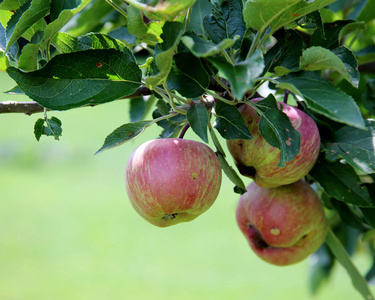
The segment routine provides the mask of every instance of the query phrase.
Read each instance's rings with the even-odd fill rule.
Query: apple
[[[252,178],[260,187],[275,187],[292,183],[302,178],[309,172],[316,162],[320,149],[320,138],[319,131],[313,119],[305,113],[297,108],[278,102],[279,106],[282,106],[284,112],[289,118],[293,127],[301,133],[300,153],[292,160],[286,163],[284,167],[277,167],[280,160],[280,150],[267,143],[260,133],[258,127],[260,117],[251,106],[245,104],[239,107],[239,109],[254,139],[248,140],[239,139],[235,140],[227,140],[227,146],[240,173],[245,176]],[[251,101],[256,102],[260,100],[259,99]],[[287,140],[286,144],[291,141]]]
[[[236,218],[238,226],[248,241],[255,254],[265,261],[272,264],[281,266],[293,264],[300,262],[316,251],[321,245],[324,242],[328,227],[322,203],[316,193],[305,180],[300,180],[292,184],[274,188],[261,188],[254,182],[250,183],[247,188],[247,192],[240,196],[236,211]]]
[[[191,221],[209,209],[217,198],[220,189],[222,176],[219,160],[213,150],[206,145],[196,141],[177,138],[168,138],[164,139],[157,139],[146,142],[137,148],[132,154],[127,164],[125,173],[127,195],[132,205],[139,215],[152,224],[161,227],[165,227],[184,222]]]

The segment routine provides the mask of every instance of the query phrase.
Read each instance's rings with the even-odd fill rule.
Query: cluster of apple
[[[251,140],[227,140],[227,146],[241,174],[252,178],[253,182],[247,188],[247,192],[240,197],[236,212],[236,218],[239,226],[257,255],[266,261],[278,265],[287,265],[300,261],[318,249],[325,239],[327,228],[323,207],[315,191],[302,179],[311,169],[315,163],[320,149],[320,136],[315,122],[306,114],[297,108],[281,103],[284,112],[289,118],[294,128],[301,133],[301,151],[293,160],[286,163],[285,167],[277,167],[280,157],[280,150],[269,145],[259,133],[258,125],[260,118],[250,105],[242,105],[239,109],[253,137]],[[217,198],[221,185],[221,167],[217,155],[206,145],[196,141],[177,138],[151,140],[138,147],[132,154],[126,166],[125,178],[127,194],[132,205],[139,215],[152,224],[161,227],[165,227],[192,220],[209,209]]]
[[[327,225],[323,206],[317,194],[303,178],[307,175],[316,162],[320,148],[320,137],[318,129],[313,119],[301,110],[283,103],[279,103],[295,129],[301,133],[300,152],[294,159],[286,163],[285,167],[278,167],[280,156],[280,150],[268,144],[260,134],[258,126],[260,118],[252,107],[248,105],[242,105],[239,109],[253,137],[251,140],[228,140],[227,145],[230,152],[240,173],[254,180],[247,188],[247,192],[240,196],[236,211],[236,218],[239,228],[245,236],[254,252],[262,259],[272,264],[279,265],[290,265],[301,261],[317,250],[324,241],[327,231]],[[290,145],[288,138],[285,145]]]

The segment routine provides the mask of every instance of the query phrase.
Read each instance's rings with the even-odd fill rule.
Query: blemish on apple
[[[275,236],[281,235],[280,234],[280,229],[276,227],[272,228],[271,227],[270,233]]]

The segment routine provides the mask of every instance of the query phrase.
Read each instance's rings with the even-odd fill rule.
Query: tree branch
[[[0,114],[5,113],[23,113],[27,115],[31,115],[31,114],[44,112],[44,107],[40,105],[34,101],[22,102],[8,101],[0,102]],[[121,98],[122,99],[132,99],[137,98],[143,96],[147,96],[152,94],[152,91],[146,87],[140,86],[136,92],[131,95]],[[220,92],[224,92],[226,90],[211,76],[210,83],[208,89]],[[229,85],[226,80],[222,79],[221,78],[222,84]],[[89,104],[82,107],[95,106],[95,104]]]
[[[40,105],[36,102],[35,101],[21,102],[10,101],[6,101],[4,102],[0,102],[0,114],[3,113],[23,113],[27,115],[30,115],[34,113],[39,113],[44,112],[44,107]],[[136,92],[126,97],[120,99],[131,99],[143,96],[151,95],[152,91],[149,89],[145,87],[139,87]],[[90,104],[83,106],[84,107],[91,106],[95,106],[95,104]]]

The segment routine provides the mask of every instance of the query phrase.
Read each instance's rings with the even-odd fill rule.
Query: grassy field
[[[0,114],[0,300],[37,300],[166,299],[233,299],[282,300],[286,299],[347,300],[361,299],[344,270],[338,264],[334,269],[333,276],[317,295],[311,296],[308,287],[309,260],[289,267],[276,267],[263,262],[252,253],[235,222],[234,213],[238,196],[232,192],[233,185],[224,177],[220,195],[210,210],[192,222],[165,229],[158,228],[149,224],[136,214],[128,202],[124,186],[124,169],[131,152],[141,143],[158,135],[159,131],[157,127],[149,129],[137,140],[94,156],[108,134],[117,127],[128,121],[128,104],[125,100],[98,107],[77,109],[72,111],[49,113],[63,120],[63,136],[59,142],[44,136],[38,143],[33,136],[33,124],[42,115]],[[355,262],[363,273],[369,264],[365,256],[355,256]],[[15,83],[0,73],[1,91],[11,88]],[[23,98],[0,93],[0,101],[19,100]],[[195,138],[190,131],[187,138]]]

